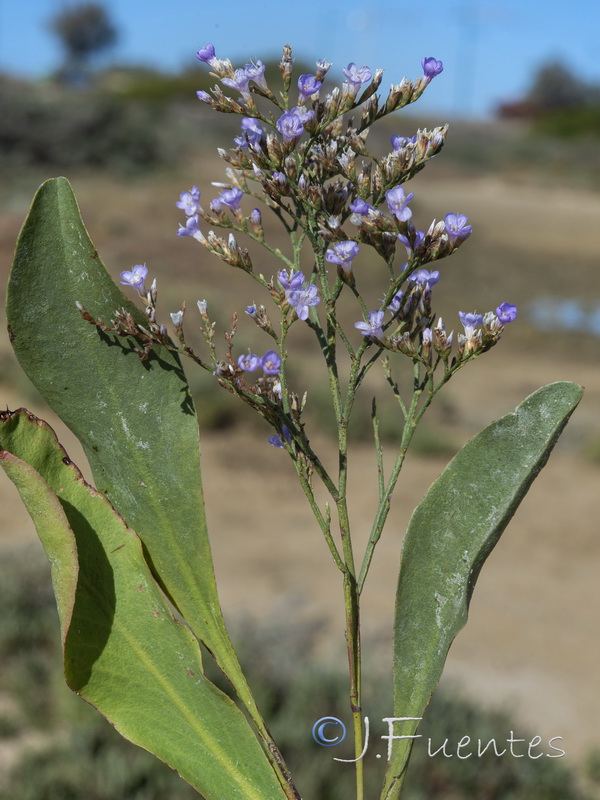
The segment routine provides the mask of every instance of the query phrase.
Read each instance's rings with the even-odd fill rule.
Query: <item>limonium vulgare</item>
[[[202,503],[193,407],[180,362],[187,359],[209,373],[214,381],[260,415],[269,429],[265,442],[287,454],[339,574],[344,603],[349,683],[348,716],[353,737],[357,800],[364,798],[364,755],[368,746],[368,719],[362,704],[360,605],[363,590],[413,434],[434,399],[456,372],[492,348],[517,316],[516,306],[502,296],[490,311],[456,309],[454,331],[433,311],[434,293],[443,291],[445,267],[431,266],[456,253],[471,235],[471,223],[460,210],[441,209],[439,221],[420,220],[407,184],[444,146],[448,126],[391,136],[391,150],[381,158],[370,151],[368,137],[373,125],[417,100],[444,68],[435,57],[422,58],[422,76],[394,84],[380,95],[383,72],[354,62],[341,69],[341,84],[331,84],[330,62],[318,61],[313,72],[295,75],[291,48],[285,45],[275,86],[260,59],[236,68],[208,43],[196,53],[217,81],[211,92],[199,91],[197,98],[215,111],[240,117],[229,144],[217,152],[227,165],[217,196],[203,198],[193,176],[175,204],[182,211],[179,246],[193,246],[235,268],[247,288],[246,309],[232,309],[233,322],[221,345],[206,299],[170,312],[170,324],[159,319],[157,283],[146,263],[122,270],[119,281],[138,303],[127,301],[105,272],[82,225],[72,193],[63,178],[41,187],[22,232],[9,287],[7,311],[15,353],[46,399],[78,436],[87,453],[97,489],[87,485],[45,424],[24,411],[2,412],[2,465],[21,491],[51,561],[63,635],[67,683],[108,717],[125,736],[165,760],[208,800],[299,798],[302,775],[292,776],[248,685],[221,616]],[[560,382],[539,389],[510,414],[491,424],[459,452],[414,511],[404,542],[396,599],[393,666],[394,705],[390,712],[381,799],[399,798],[415,733],[439,679],[450,644],[464,623],[477,574],[548,455],[581,396],[580,386]],[[397,405],[399,438],[391,467],[385,468],[376,401],[371,404],[377,507],[365,548],[356,547],[348,501],[349,427],[357,394],[374,368]],[[337,432],[337,469],[314,449],[304,413],[311,400],[310,386],[293,385],[294,348],[288,336],[293,326],[305,326],[326,371]],[[203,643],[228,679],[245,715],[204,676],[198,642]],[[66,319],[54,344],[30,308],[44,302],[44,317]],[[286,250],[271,242],[262,224],[270,214],[290,240]],[[248,326],[257,326],[265,341],[260,350],[243,339]],[[336,720],[322,719],[314,727],[327,745]],[[260,268],[262,248],[280,263],[270,276]],[[200,327],[205,345],[193,348],[186,335],[187,326]],[[379,301],[370,299],[376,282]]]

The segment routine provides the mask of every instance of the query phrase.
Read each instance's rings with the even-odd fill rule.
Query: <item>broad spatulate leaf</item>
[[[241,710],[203,675],[198,642],[188,627],[175,619],[144,558],[141,541],[102,494],[86,483],[58,442],[49,426],[24,410],[0,414],[0,464],[17,487],[33,519],[51,564],[63,640],[65,677],[70,687],[102,712],[126,738],[152,752],[176,770],[208,800],[285,800],[285,795],[268,760]]]
[[[239,688],[243,681],[225,628],[219,604],[206,525],[200,470],[199,433],[193,404],[179,358],[164,348],[143,362],[133,350],[134,343],[127,338],[107,335],[83,320],[75,303],[80,303],[95,317],[108,321],[123,307],[142,325],[145,317],[122,293],[104,267],[84,227],[72,189],[65,178],[55,178],[44,183],[38,191],[18,241],[8,289],[7,316],[12,345],[22,367],[47,402],[79,439],[89,461],[96,485],[140,537],[163,587],[193,630],[206,645]]]
[[[536,476],[544,465],[561,432],[582,396],[582,388],[574,383],[560,382],[543,387],[530,396],[510,414],[491,424],[464,446],[436,481],[413,513],[404,542],[397,594],[394,642],[394,717],[421,717],[440,678],[450,645],[467,620],[469,602],[480,570]],[[399,796],[412,742],[408,739],[395,741],[381,798],[391,800]],[[413,736],[419,722],[397,723],[396,735]]]

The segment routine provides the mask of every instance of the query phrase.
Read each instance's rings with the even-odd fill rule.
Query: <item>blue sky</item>
[[[405,76],[415,77],[421,74],[420,61],[424,55],[444,60],[445,72],[435,80],[420,104],[421,110],[441,111],[453,115],[489,116],[499,102],[518,98],[526,89],[539,63],[557,58],[586,79],[600,83],[600,61],[593,55],[600,50],[600,0],[573,0],[567,7],[563,0],[429,0],[425,1],[383,0],[374,3],[334,0],[253,0],[220,0],[104,0],[104,4],[120,31],[120,40],[112,56],[113,61],[144,64],[171,71],[195,62],[194,52],[207,41],[215,44],[218,56],[229,56],[237,67],[251,58],[263,58],[278,54],[283,43],[290,42],[296,53],[310,60],[323,57],[333,62],[337,76],[349,61],[385,69],[383,89]],[[56,0],[0,0],[0,70],[40,78],[52,71],[60,62],[60,49],[46,23],[62,4]]]

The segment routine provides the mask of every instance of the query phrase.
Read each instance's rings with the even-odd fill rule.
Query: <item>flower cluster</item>
[[[367,348],[374,347],[408,356],[429,373],[442,361],[446,376],[496,343],[505,326],[516,319],[516,307],[506,301],[487,314],[459,312],[464,333],[446,333],[444,322],[432,310],[432,295],[443,274],[431,264],[457,252],[473,229],[465,213],[448,212],[439,220],[418,228],[411,205],[415,195],[405,185],[443,148],[448,126],[391,136],[391,152],[375,160],[367,150],[367,137],[372,123],[418,99],[432,79],[443,72],[443,63],[432,57],[422,58],[423,77],[394,84],[383,101],[377,93],[383,72],[351,62],[342,71],[342,84],[326,91],[324,79],[332,65],[324,60],[292,82],[293,64],[291,49],[286,46],[279,66],[284,91],[274,91],[267,82],[264,63],[259,60],[235,68],[228,59],[219,59],[210,43],[198,51],[197,58],[208,65],[219,82],[210,92],[199,92],[198,97],[217,111],[239,114],[242,123],[231,149],[217,151],[227,163],[226,182],[213,183],[220,192],[203,208],[197,184],[181,193],[176,205],[186,217],[176,234],[194,239],[227,263],[241,268],[270,295],[280,313],[279,332],[263,304],[249,304],[244,311],[276,343],[262,357],[250,352],[233,360],[230,344],[237,326],[237,316],[227,337],[228,358],[219,360],[205,301],[199,304],[204,338],[211,351],[211,362],[205,362],[186,344],[183,326],[185,306],[170,316],[183,351],[218,376],[219,381],[258,409],[276,428],[278,446],[282,446],[291,430],[300,430],[303,404],[287,395],[284,358],[286,332],[296,319],[310,323],[327,360],[332,332],[343,340],[353,359],[360,359]],[[155,322],[155,282],[151,293],[145,292],[146,266],[137,265],[121,274],[121,283],[134,288],[145,301],[151,324],[148,330],[136,333],[146,352],[151,338],[164,345],[167,330]],[[368,247],[381,257],[387,268],[387,280],[379,307],[371,312],[361,293],[361,283],[374,281],[366,272]],[[266,241],[262,209],[255,207],[257,200],[275,213],[293,238],[291,257]],[[238,236],[249,237],[254,247],[266,247],[271,255],[281,259],[283,266],[270,281],[254,269],[250,252],[238,242]],[[352,344],[352,336],[345,333],[337,315],[337,304],[343,295],[358,303],[362,318],[353,324],[363,343]],[[302,270],[302,242],[308,242],[313,254],[310,276]],[[241,378],[262,368],[263,374],[250,389]],[[275,105],[275,113],[264,111],[259,103]],[[240,94],[237,100],[224,94],[229,88]],[[230,229],[226,237],[218,235],[213,228]],[[250,198],[253,204],[249,214],[244,208]],[[201,231],[202,222],[210,226],[205,234]]]
[[[384,324],[385,310],[381,309],[368,313],[367,319],[356,322],[354,326],[368,339],[389,350],[396,350],[414,358],[430,361],[432,347],[447,365],[450,358],[454,335],[446,333],[441,316],[435,327],[435,339],[431,327],[434,317],[431,306],[432,288],[440,281],[440,272],[420,269],[411,274],[406,290],[397,290],[386,307],[391,316],[388,322]],[[483,314],[459,312],[459,318],[465,330],[464,334],[457,335],[458,347],[455,357],[456,364],[487,350],[497,342],[505,325],[517,319],[517,307],[504,301],[494,312]],[[421,336],[421,349],[415,346],[415,338]],[[388,335],[387,329],[393,326],[392,332]]]

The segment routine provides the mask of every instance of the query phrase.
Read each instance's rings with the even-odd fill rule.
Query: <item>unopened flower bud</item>
[[[266,140],[267,146],[267,152],[271,160],[277,163],[281,162],[283,155],[281,144],[275,135],[271,133],[269,133]]]
[[[228,237],[228,247],[231,253],[235,255],[238,251],[238,245],[236,240],[233,234],[231,232]]]
[[[408,332],[392,338],[391,342],[395,348],[404,354],[412,357],[417,355],[417,352]]]
[[[298,168],[296,160],[293,156],[288,156],[284,162],[285,172],[290,180],[294,181],[297,175]]]
[[[432,336],[432,332],[430,328],[426,327],[422,332],[422,341],[421,354],[424,359],[429,360],[431,355]]]
[[[292,48],[288,45],[284,45],[282,58],[279,64],[279,68],[283,79],[284,89],[287,93],[289,89],[293,67]]]
[[[324,77],[332,65],[331,63],[323,59],[316,62],[317,71],[315,77],[317,81],[322,81]]]
[[[180,330],[182,326],[184,313],[183,310],[178,310],[180,311],[174,313],[170,313],[171,319],[176,329]]]

